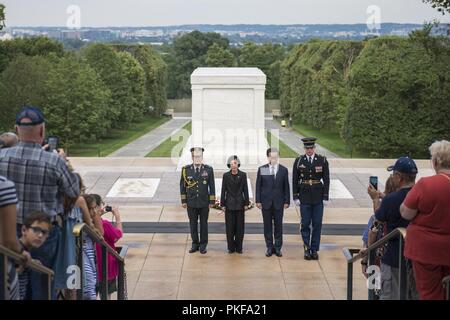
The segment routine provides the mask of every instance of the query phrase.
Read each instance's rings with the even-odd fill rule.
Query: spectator
[[[9,148],[15,146],[18,142],[18,136],[14,133],[10,132],[6,132],[0,135],[0,148]]]
[[[73,234],[73,230],[75,225],[83,222],[91,227],[95,229],[94,225],[91,218],[88,206],[83,196],[85,188],[81,177],[78,173],[74,173],[77,175],[81,192],[80,196],[75,198],[71,198],[67,196],[64,197],[64,212],[62,215],[63,225],[62,229],[60,245],[58,248],[58,252],[55,269],[60,271],[56,272],[55,283],[55,288],[62,291],[60,295],[64,300],[74,300],[76,297],[76,290],[69,288],[67,281],[71,273],[67,271],[69,267],[77,264],[77,259],[76,240]]]
[[[109,221],[103,218],[102,221],[104,232],[104,240],[114,249],[116,249],[115,245],[120,238],[122,238],[123,233],[123,229],[120,214],[118,208],[112,208],[111,212],[115,221],[115,226]],[[107,264],[107,268],[108,272],[107,276],[108,280],[108,299],[111,299],[111,294],[117,291],[117,280],[119,268],[118,262],[116,258],[108,253]],[[100,244],[96,244],[97,261],[98,279],[99,286],[98,287],[99,291],[101,290],[103,278],[102,277],[102,248]],[[102,206],[103,202],[100,196],[93,194],[98,206]],[[105,207],[101,207],[100,211],[102,215],[110,211],[105,211]]]
[[[1,245],[15,252],[24,254],[29,261],[29,256],[22,250],[16,236],[15,227],[16,229],[16,206],[18,202],[15,188],[13,183],[0,176],[0,245]],[[8,273],[8,284],[9,300],[19,300],[19,288],[16,270],[12,262],[8,261],[7,269]]]
[[[363,248],[367,248],[374,243],[382,238],[386,233],[386,224],[376,220],[373,214],[369,219],[368,223],[363,234]],[[378,191],[369,183],[368,192],[369,196],[373,199],[382,199],[388,194],[392,193],[396,190],[394,185],[393,178],[390,176],[386,181],[384,193]],[[377,260],[373,263],[380,267],[380,259],[384,253],[384,248],[379,248],[376,253]],[[363,275],[367,278],[368,276],[366,270],[367,268],[368,256],[361,261]],[[373,201],[373,207],[375,213],[380,205],[380,201]]]
[[[405,247],[405,256],[412,260],[416,284],[420,299],[427,300],[445,300],[445,291],[442,285],[442,279],[450,274],[450,142],[444,140],[435,142],[430,147],[431,159],[436,175],[420,179],[405,199],[401,207],[401,214],[403,218],[411,221],[407,229],[407,237]]]
[[[41,247],[46,240],[50,232],[51,226],[51,221],[49,216],[42,212],[34,212],[26,218],[22,226],[22,234],[19,240],[23,250],[30,252]],[[19,273],[20,293],[20,300],[29,300],[31,296],[32,292],[31,293],[32,288],[29,288],[29,272],[27,268],[21,268]]]
[[[96,260],[95,247],[94,242],[90,236],[86,235],[84,236],[83,251],[83,269],[84,277],[85,281],[83,289],[83,296],[85,300],[96,300],[96,289],[98,274],[96,267]],[[92,221],[93,220],[100,215],[100,208],[97,204],[95,198],[91,195],[83,195],[86,202],[90,213]],[[96,229],[100,234],[100,230]]]
[[[46,242],[37,250],[33,250],[32,257],[41,261],[44,266],[54,269],[55,260],[60,236],[61,228],[57,223],[58,208],[62,207],[61,202],[62,196],[66,195],[73,198],[79,195],[79,183],[75,174],[68,169],[68,162],[62,149],[59,154],[51,152],[44,151],[41,146],[44,140],[45,132],[45,119],[39,108],[25,107],[16,115],[16,128],[19,138],[19,143],[13,147],[0,150],[0,174],[14,182],[17,189],[19,203],[17,213],[17,234],[20,235],[22,225],[24,221],[32,212],[41,211],[49,215],[54,226],[51,230]],[[30,282],[32,289],[32,299],[47,299],[47,293],[42,290],[40,275],[34,271],[30,271]],[[56,299],[56,292],[52,291],[52,297]]]
[[[400,214],[400,206],[408,193],[414,185],[418,170],[414,161],[408,157],[402,157],[398,159],[394,165],[387,168],[388,171],[393,171],[392,178],[396,191],[385,196],[379,207],[375,212],[375,219],[381,222],[385,222],[387,227],[386,233],[389,233],[395,229],[401,227],[407,227],[408,221],[402,218]],[[389,300],[398,299],[399,283],[399,242],[396,237],[388,242],[385,252],[381,260],[381,281],[380,300]],[[377,207],[380,200],[378,195],[370,194]]]

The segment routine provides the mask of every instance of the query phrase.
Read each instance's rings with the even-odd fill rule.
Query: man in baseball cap
[[[407,195],[414,185],[418,171],[417,165],[412,158],[405,156],[399,158],[395,163],[387,168],[388,171],[392,171],[392,178],[396,191],[385,195],[375,190],[368,192],[374,203],[374,208],[378,208],[375,212],[375,220],[386,223],[387,233],[391,232],[397,228],[406,228],[410,221],[403,219],[400,213],[400,207]],[[399,299],[398,293],[400,280],[399,277],[399,243],[398,238],[394,238],[388,242],[384,255],[381,259],[381,283],[380,300],[394,300]]]

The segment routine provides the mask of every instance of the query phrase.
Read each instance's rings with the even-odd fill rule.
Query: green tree
[[[143,69],[139,63],[130,53],[126,52],[119,52],[119,57],[124,68],[124,77],[128,80],[127,95],[129,101],[127,101],[128,110],[122,114],[125,118],[121,120],[127,123],[131,122],[136,121],[141,118],[146,111],[145,98],[145,73]]]
[[[29,105],[42,106],[46,104],[45,96],[46,92],[45,82],[48,78],[48,75],[54,64],[48,58],[40,56],[31,57],[23,55],[19,55],[12,61],[0,76],[0,131],[4,131],[11,130],[14,126],[15,116],[22,106]]]
[[[169,71],[168,86],[168,98],[185,98],[191,96],[190,74],[197,68],[207,66],[206,59],[209,48],[214,44],[216,44],[225,49],[228,49],[229,45],[229,40],[216,33],[203,33],[198,31],[194,31],[176,38],[174,41],[173,47],[168,56],[165,57],[165,61],[167,62]]]
[[[239,67],[256,67],[261,69],[267,76],[266,98],[271,99],[279,99],[279,80],[280,66],[279,62],[283,60],[285,56],[285,49],[282,45],[267,43],[268,44],[258,45],[253,43],[247,42],[240,51],[239,60]]]
[[[427,3],[431,4],[432,7],[436,9],[444,15],[446,14],[444,13],[450,13],[450,0],[421,0],[425,3]]]
[[[235,57],[231,51],[227,49],[222,47],[215,42],[208,50],[205,61],[208,67],[237,67],[237,61]]]
[[[105,120],[110,110],[111,93],[109,89],[103,82],[98,74],[87,64],[80,61],[73,55],[70,55],[61,59],[49,73],[48,79],[46,83],[46,102],[44,106],[44,112],[48,123],[47,127],[50,134],[58,135],[61,139],[64,146],[68,149],[74,142],[85,142],[95,140],[105,135],[110,124]]]
[[[5,7],[4,5],[0,3],[0,32],[5,26]]]
[[[145,77],[145,93],[144,97],[146,109],[148,111],[148,107],[152,107],[154,115],[160,115],[164,113],[167,107],[167,96],[166,92],[167,86],[167,65],[161,57],[151,46],[145,45],[116,45],[115,50],[129,52],[140,64],[144,71]]]
[[[4,41],[0,41],[0,72],[6,69],[7,65],[11,61],[16,57],[21,54],[29,56],[45,56],[51,54],[55,54],[60,57],[62,57],[64,53],[63,46],[62,44],[56,41],[49,39],[45,37],[32,37],[34,38],[17,39]]]
[[[409,155],[413,157],[427,157],[427,148],[434,140],[447,139],[450,131],[450,58],[449,44],[444,45],[439,56],[429,51],[420,43],[407,39],[388,37],[384,37],[368,41],[351,70],[349,77],[350,90],[348,107],[342,133],[347,143],[360,150],[371,152],[374,157],[397,157],[401,155]]]
[[[111,126],[117,126],[122,127],[126,125],[124,121],[127,117],[126,113],[128,112],[129,104],[129,82],[125,75],[125,69],[118,54],[111,46],[104,44],[94,44],[84,48],[81,52],[83,57],[87,62],[98,74],[103,82],[109,89],[111,93],[111,99],[109,103],[109,111],[104,121],[110,122]]]

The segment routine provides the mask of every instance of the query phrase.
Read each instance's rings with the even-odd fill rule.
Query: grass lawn
[[[283,142],[282,141],[278,139],[268,131],[266,133],[267,140],[270,146],[274,146],[275,147],[278,143],[278,148],[280,152],[280,158],[294,158],[298,157],[298,154]]]
[[[70,157],[103,157],[107,156],[118,149],[138,138],[159,126],[170,120],[168,117],[157,117],[146,115],[138,122],[130,125],[130,127],[126,129],[112,129],[108,137],[93,143],[86,143],[74,145],[68,151]]]
[[[171,157],[171,153],[173,148],[178,144],[179,144],[181,139],[183,139],[184,138],[179,136],[177,140],[172,141],[172,137],[167,138],[167,139],[154,149],[148,154],[147,153],[146,157]],[[191,122],[187,123],[183,128],[191,133]],[[183,148],[186,143],[187,139],[183,141]],[[181,148],[179,155],[178,156],[182,155],[181,154],[182,149]]]
[[[293,129],[302,135],[307,137],[312,136],[318,139],[317,143],[334,153],[341,157],[346,158],[369,158],[369,155],[359,152],[355,150],[351,153],[348,147],[338,133],[330,131],[317,129],[305,124],[297,123],[293,123]]]

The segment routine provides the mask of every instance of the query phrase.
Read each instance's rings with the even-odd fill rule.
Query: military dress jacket
[[[315,155],[312,163],[308,162],[308,157],[305,155],[296,158],[293,167],[292,176],[293,198],[294,200],[299,199],[301,204],[315,204],[322,203],[323,200],[329,200],[329,189],[330,185],[329,170],[329,165],[326,157],[316,154]]]
[[[188,207],[195,208],[204,208],[215,204],[215,190],[214,173],[212,167],[204,164],[201,165],[197,174],[196,167],[192,164],[183,167],[182,170],[180,182],[180,195],[182,204],[186,203]]]

